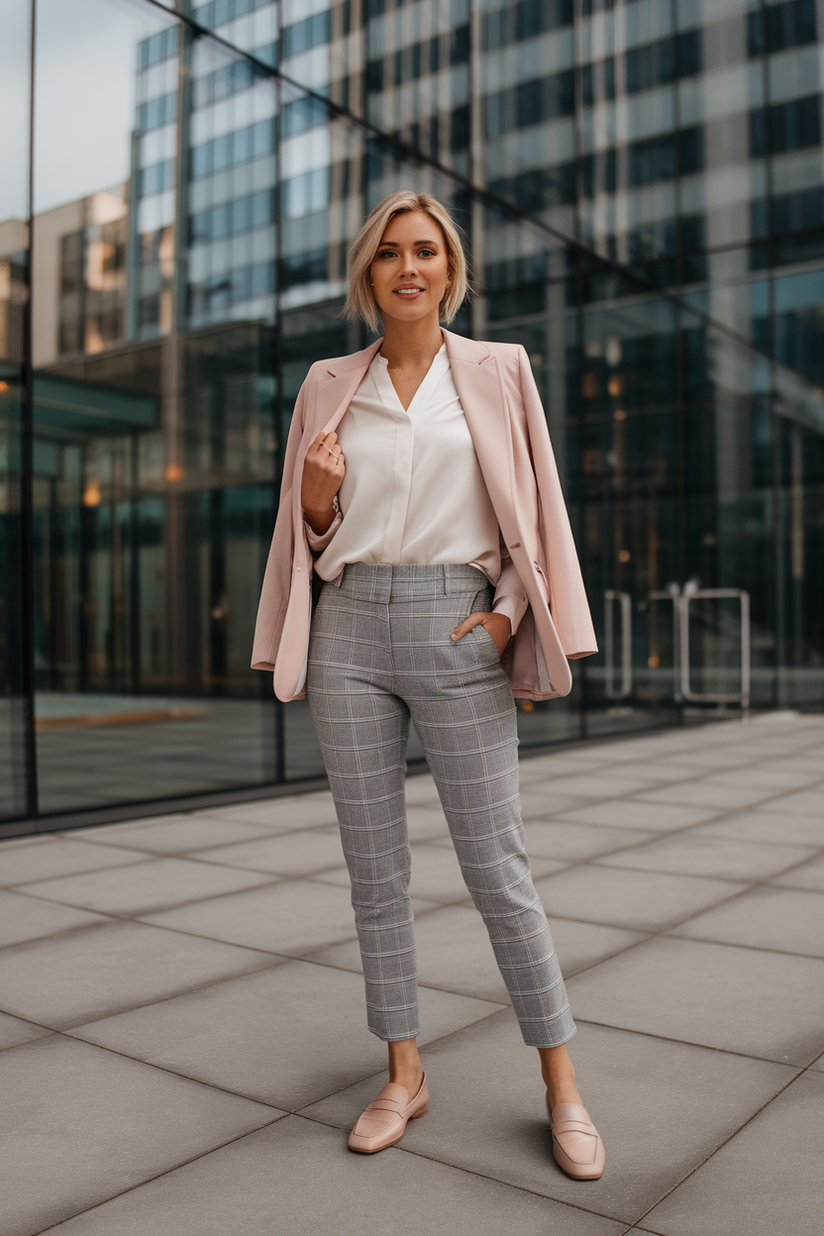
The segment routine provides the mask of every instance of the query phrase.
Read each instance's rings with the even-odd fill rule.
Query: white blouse
[[[341,513],[320,537],[305,523],[310,548],[319,553],[314,566],[321,579],[337,582],[346,563],[464,563],[480,569],[496,587],[493,609],[510,617],[513,635],[528,605],[522,583],[503,543],[443,344],[407,409],[403,407],[390,377],[386,360],[377,352],[336,431],[345,459],[345,476],[339,492]]]

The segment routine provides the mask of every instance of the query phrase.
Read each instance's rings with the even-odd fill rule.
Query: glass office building
[[[206,795],[252,796],[323,774],[306,703],[278,704],[269,677],[248,669],[257,597],[276,507],[282,453],[296,392],[312,361],[364,347],[368,334],[341,319],[347,250],[368,208],[403,186],[433,191],[451,207],[466,233],[476,291],[452,327],[470,336],[525,344],[544,398],[603,651],[577,666],[568,699],[518,707],[523,749],[751,707],[821,707],[824,695],[824,218],[821,85],[824,68],[824,0],[279,0],[213,0],[203,5],[142,0],[8,0],[0,12],[2,126],[0,136],[0,833],[35,831],[77,820],[168,810]]]

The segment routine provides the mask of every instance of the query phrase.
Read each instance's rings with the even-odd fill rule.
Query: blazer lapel
[[[332,362],[326,368],[321,377],[317,391],[318,409],[318,419],[324,418],[323,433],[333,432],[342,418],[375,355],[381,346],[382,339],[380,339],[353,358],[344,358],[342,362]],[[351,365],[353,359],[355,364]]]
[[[497,361],[484,344],[444,331],[452,373],[479,463],[493,505],[500,523],[505,512],[511,513],[514,505],[512,448],[509,423]]]
[[[381,343],[382,339],[358,354],[328,362],[317,379],[314,420],[315,426],[322,426],[324,433],[332,432],[338,425],[350,403],[353,396]],[[298,450],[292,484],[293,525],[295,544],[301,546],[303,555],[308,561],[311,557],[304,537],[299,535],[302,521],[301,488],[300,480],[307,452],[319,429],[315,429],[306,435]]]

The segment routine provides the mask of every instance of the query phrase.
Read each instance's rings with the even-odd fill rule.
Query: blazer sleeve
[[[552,619],[567,658],[575,659],[596,653],[598,648],[583,580],[543,407],[526,350],[518,344],[520,383],[538,491],[538,532],[546,557]]]
[[[303,435],[306,406],[306,393],[313,373],[311,368],[297,396],[287,439],[278,511],[264,575],[255,628],[252,657],[252,669],[273,670],[290,591],[296,531],[293,525],[292,496],[298,452]]]

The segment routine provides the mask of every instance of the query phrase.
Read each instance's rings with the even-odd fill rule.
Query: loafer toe
[[[351,1132],[348,1144],[351,1150],[361,1153],[374,1153],[394,1145],[400,1141],[409,1120],[422,1117],[428,1112],[429,1093],[424,1073],[416,1095],[411,1100],[405,1088],[395,1083],[388,1083],[362,1113]]]
[[[547,1107],[552,1133],[553,1154],[557,1164],[571,1178],[580,1180],[601,1178],[605,1166],[605,1147],[585,1108],[578,1104],[561,1104],[550,1110],[547,1099]]]

